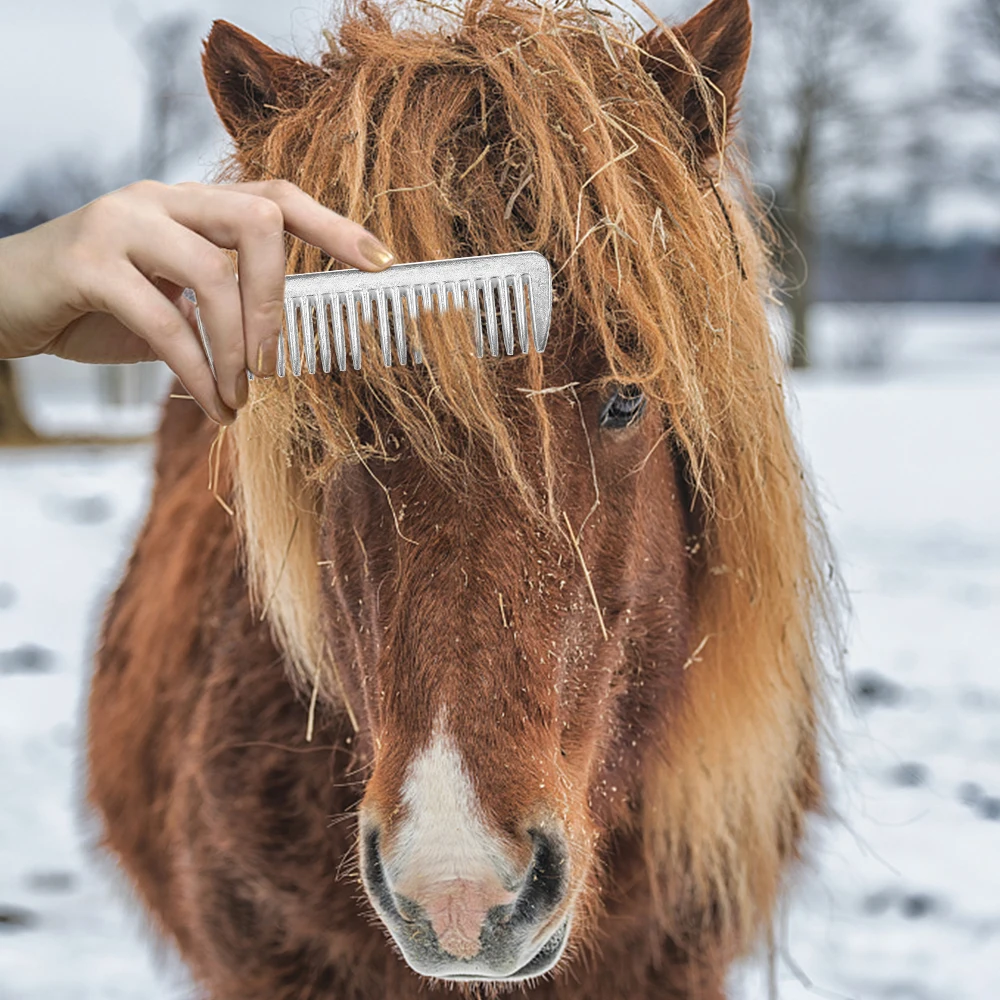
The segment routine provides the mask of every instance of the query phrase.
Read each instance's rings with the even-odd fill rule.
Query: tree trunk
[[[809,367],[811,362],[809,317],[812,304],[810,272],[814,247],[814,236],[812,220],[812,205],[813,123],[807,119],[803,124],[801,134],[792,149],[789,184],[780,208],[784,255],[783,267],[787,283],[788,307],[792,328],[790,363],[792,368],[800,369]]]
[[[22,405],[17,383],[16,371],[12,362],[8,360],[0,360],[0,444],[6,445],[15,444],[30,444],[39,442],[39,436],[28,420]]]
[[[790,364],[793,369],[806,369],[811,363],[810,313],[812,304],[809,269],[812,255],[812,235],[807,226],[792,229],[794,247],[788,258],[787,275],[789,279],[788,296],[788,308],[791,324],[792,338],[790,356]]]

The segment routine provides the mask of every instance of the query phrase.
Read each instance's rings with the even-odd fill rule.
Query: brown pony
[[[780,366],[766,323],[767,266],[726,144],[751,41],[747,0],[716,0],[682,27],[638,33],[575,1],[472,0],[436,25],[369,5],[345,15],[316,64],[276,53],[227,23],[215,24],[203,54],[210,94],[235,143],[231,177],[288,180],[370,227],[405,260],[531,249],[545,253],[556,275],[552,333],[545,355],[478,361],[460,316],[421,320],[425,364],[384,369],[370,349],[360,373],[254,382],[250,404],[222,439],[188,401],[171,400],[162,420],[152,509],[106,620],[90,702],[89,791],[106,836],[156,922],[214,1000],[416,997],[437,981],[477,994],[503,987],[527,998],[722,998],[730,962],[767,939],[783,878],[798,855],[806,812],[820,803],[817,739],[832,569],[785,416]],[[331,267],[318,250],[290,240],[288,269]]]

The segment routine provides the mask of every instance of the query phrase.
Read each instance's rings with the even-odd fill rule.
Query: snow
[[[172,995],[156,973],[143,941],[142,924],[113,886],[104,865],[92,858],[81,802],[82,702],[93,643],[104,600],[120,571],[128,542],[137,528],[151,484],[151,449],[145,445],[110,448],[48,449],[0,452],[0,809],[0,918],[13,916],[14,923],[0,923],[0,1000],[147,998],[161,1000]]]
[[[820,487],[853,604],[846,684],[856,697],[837,699],[838,752],[828,754],[834,815],[812,825],[807,863],[794,879],[775,976],[783,1000],[836,997],[906,1000],[993,1000],[1000,957],[1000,485],[996,426],[1000,423],[1000,311],[993,309],[840,308],[817,312],[818,371],[794,380],[797,427]],[[171,1000],[191,994],[176,963],[158,953],[141,916],[108,865],[95,858],[80,802],[81,716],[90,653],[99,616],[148,501],[151,451],[145,444],[0,453],[0,1000]],[[767,997],[767,971],[756,961],[734,975],[732,996],[745,1000]],[[46,398],[40,390],[35,406],[57,423],[84,402],[63,391]],[[880,329],[883,343],[874,355],[862,341]]]
[[[985,1000],[996,996],[995,979],[1000,960],[1000,664],[998,660],[1000,585],[1000,481],[994,427],[1000,412],[1000,380],[995,373],[906,377],[888,384],[830,383],[812,379],[799,382],[803,437],[827,499],[828,516],[855,608],[848,661],[849,685],[859,697],[838,711],[840,764],[830,762],[838,819],[814,824],[809,876],[799,888],[785,928],[787,953],[816,989],[803,987],[787,961],[778,971],[784,1000],[821,996],[961,1000]],[[746,998],[767,995],[759,980],[752,977]]]

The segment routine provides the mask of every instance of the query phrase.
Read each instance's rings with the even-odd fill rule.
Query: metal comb
[[[407,329],[419,323],[420,310],[443,313],[451,308],[466,309],[473,315],[471,327],[477,357],[483,357],[487,349],[492,356],[513,355],[517,347],[524,353],[544,350],[549,334],[552,292],[550,267],[543,254],[527,251],[394,265],[383,271],[374,273],[353,269],[291,275],[285,278],[284,321],[278,344],[277,376],[333,371],[334,363],[341,372],[346,371],[348,355],[355,370],[361,367],[362,346],[359,321],[374,325],[384,365],[407,364],[409,356],[419,365],[422,359],[419,349],[408,350]],[[211,353],[199,314],[198,325],[210,362]]]

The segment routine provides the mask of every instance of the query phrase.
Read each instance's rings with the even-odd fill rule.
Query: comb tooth
[[[283,378],[286,374],[286,359],[285,340],[284,336],[279,335],[278,340],[278,344],[276,366],[276,375]]]
[[[303,354],[302,350],[303,334],[303,299],[297,298],[295,302],[294,316],[296,325],[295,334],[289,344],[289,364],[294,375],[300,377],[303,372]]]
[[[433,311],[433,299],[430,285],[424,282],[420,290],[422,311],[431,312]]]
[[[527,322],[524,288],[524,275],[519,274],[514,277],[513,284],[515,304],[515,314],[517,330],[521,351],[527,354],[529,350],[529,334]]]
[[[319,354],[320,366],[324,373],[329,373],[331,369],[331,350],[327,312],[329,301],[329,295],[318,295],[317,300],[317,339],[319,346]]]
[[[472,318],[475,325],[473,329],[474,343],[477,358],[481,358],[483,354],[483,318],[479,310],[479,303],[476,293],[476,283],[465,278],[458,283],[458,303],[460,307],[468,309],[472,314]]]
[[[298,322],[300,299],[294,297],[288,306],[286,304],[286,318],[288,322],[288,361],[293,375],[301,377],[301,356],[299,344],[299,331]]]
[[[305,365],[309,374],[316,374],[316,350],[313,320],[313,312],[315,297],[311,296],[301,298],[300,309],[302,320],[302,341],[304,349]]]
[[[391,304],[397,356],[399,363],[405,366],[407,362],[407,348],[405,334],[401,296],[399,286],[391,286],[390,291],[390,298]]]
[[[551,304],[550,300],[549,277],[543,278],[527,274],[531,313],[531,320],[535,348],[540,354],[544,349],[548,339]]]
[[[277,374],[283,378],[287,372],[287,356],[286,339],[290,343],[295,331],[295,308],[294,299],[286,298],[284,303],[285,313],[285,336],[279,335],[278,342]]]
[[[385,290],[380,287],[376,290],[376,299],[378,322],[378,330],[383,362],[386,367],[391,367],[392,363],[390,331]]]
[[[331,297],[331,310],[333,322],[333,345],[336,356],[338,369],[342,372],[347,369],[345,335],[343,323],[343,306],[339,294],[334,293]]]
[[[374,321],[372,306],[372,295],[371,291],[360,291],[361,298],[362,314],[363,322],[372,325]]]
[[[345,293],[347,306],[347,313],[351,355],[354,368],[359,370],[361,366],[361,350],[357,314],[357,305],[353,291],[349,290]]]
[[[514,340],[509,293],[506,279],[501,278],[497,280],[497,291],[500,301],[500,311],[502,328],[504,339],[504,345],[508,356],[514,354]]]
[[[499,356],[499,348],[497,322],[493,289],[493,278],[485,278],[482,284],[483,300],[487,323],[487,334],[490,352],[493,357]]]
[[[416,289],[414,285],[409,284],[405,287],[407,307],[410,319],[416,326],[418,319],[418,310]],[[422,355],[418,347],[414,347],[413,355],[415,364],[420,364],[422,361]]]
[[[476,285],[475,281],[467,281],[465,290],[469,298],[469,307],[472,311],[472,316],[476,324],[476,357],[481,358],[486,349],[483,343],[483,312],[479,307],[479,294],[476,290]]]

